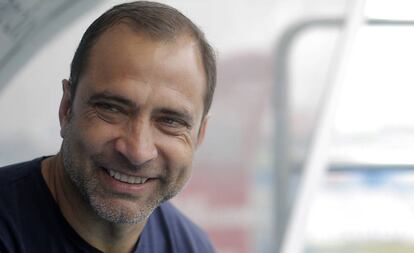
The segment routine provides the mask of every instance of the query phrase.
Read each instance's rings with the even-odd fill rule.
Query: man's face
[[[93,47],[86,68],[79,81],[74,101],[70,102],[69,88],[66,84],[60,110],[61,134],[63,138],[62,151],[65,170],[84,198],[98,215],[113,223],[134,223],[143,222],[160,203],[176,195],[189,179],[194,152],[203,137],[206,121],[203,117],[203,99],[205,91],[205,76],[200,55],[195,42],[187,36],[181,36],[172,41],[155,41],[142,34],[138,34],[125,25],[117,25],[104,33]]]

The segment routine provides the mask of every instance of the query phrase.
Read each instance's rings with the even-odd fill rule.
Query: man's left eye
[[[160,118],[159,122],[169,127],[173,127],[177,128],[184,127],[188,127],[188,125],[185,121],[173,118],[164,117],[166,118]]]

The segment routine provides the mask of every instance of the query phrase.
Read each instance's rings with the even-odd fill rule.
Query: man
[[[212,246],[204,233],[186,218],[167,201],[179,192],[190,177],[192,159],[195,151],[202,142],[206,128],[208,112],[214,91],[216,76],[214,53],[201,32],[191,21],[176,10],[166,5],[148,2],[136,2],[115,6],[97,19],[86,31],[72,61],[70,79],[63,81],[63,94],[59,110],[59,116],[63,141],[60,152],[56,155],[2,168],[0,174],[0,252],[136,252],[140,253],[153,252],[213,252]]]

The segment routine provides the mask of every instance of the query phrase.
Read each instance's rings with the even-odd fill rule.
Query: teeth
[[[119,173],[119,172],[108,169],[109,175],[119,181],[131,184],[140,184],[144,183],[149,179],[147,178],[130,176],[123,174]]]
[[[114,178],[118,180],[121,180],[121,174],[119,172],[115,172]]]

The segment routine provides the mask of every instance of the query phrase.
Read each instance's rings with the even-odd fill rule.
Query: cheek
[[[174,171],[169,172],[178,176],[180,174],[189,174],[191,170],[191,166],[193,158],[194,153],[193,142],[184,141],[178,137],[164,136],[160,136],[157,143],[159,154],[166,160],[167,166]]]
[[[104,148],[111,140],[115,138],[117,130],[113,126],[106,124],[100,123],[93,119],[91,120],[85,120],[75,125],[74,131],[76,135],[76,142],[78,147],[88,154],[94,154],[102,152]]]

